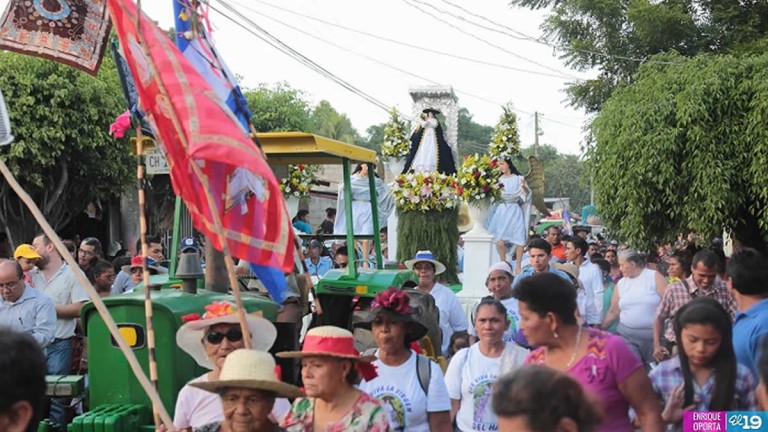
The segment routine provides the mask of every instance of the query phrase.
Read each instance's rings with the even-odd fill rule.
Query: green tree
[[[106,56],[97,77],[93,77],[69,67],[51,61],[0,51],[0,84],[6,99],[16,141],[12,145],[0,149],[0,155],[55,229],[59,229],[84,210],[89,202],[98,199],[105,200],[120,195],[131,181],[131,173],[135,170],[126,141],[112,139],[108,133],[110,125],[125,108],[115,66],[110,56]],[[5,181],[0,186],[0,225],[14,243],[31,240],[38,227],[31,214]]]
[[[384,131],[386,123],[382,123],[375,125],[369,126],[366,130],[366,137],[359,142],[358,145],[371,149],[375,151],[380,152],[381,147],[384,141]]]
[[[706,236],[720,235],[724,229],[730,230],[741,243],[765,250],[768,236],[768,134],[765,124],[768,108],[768,54],[758,56],[709,55],[688,59],[676,54],[658,57],[677,65],[647,64],[640,67],[634,84],[620,88],[606,103],[592,125],[595,142],[589,153],[590,169],[594,173],[595,201],[604,221],[615,234],[637,246],[649,246],[656,241],[676,238],[679,232],[690,230]]]
[[[358,133],[352,125],[351,120],[344,114],[340,114],[327,100],[322,100],[313,109],[310,116],[311,132],[322,136],[351,144],[355,144],[362,140]]]
[[[263,84],[254,89],[244,89],[244,95],[253,114],[252,122],[256,130],[260,132],[293,131],[301,131],[306,132],[310,130],[310,106],[302,91],[292,88],[288,83],[282,82],[271,86]]]
[[[474,122],[473,117],[466,108],[459,108],[457,146],[459,158],[462,159],[467,155],[477,153],[486,153],[493,133],[493,127]],[[460,164],[459,160],[456,165]]]
[[[694,56],[701,53],[748,52],[763,52],[768,44],[768,2],[760,0],[630,0],[615,1],[594,0],[512,0],[512,4],[535,9],[551,7],[551,12],[546,19],[543,28],[546,38],[555,45],[563,49],[562,57],[568,65],[577,70],[585,71],[597,69],[601,72],[596,79],[572,83],[568,89],[570,103],[596,113],[618,85],[631,83],[639,65],[659,53],[675,52],[685,56]]]

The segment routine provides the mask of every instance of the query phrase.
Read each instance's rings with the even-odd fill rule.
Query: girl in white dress
[[[507,261],[507,245],[515,245],[516,274],[520,273],[524,245],[526,244],[532,194],[525,181],[525,177],[520,174],[509,159],[499,161],[499,168],[502,173],[500,181],[503,185],[502,196],[502,201],[494,206],[488,219],[488,229],[494,237],[496,243],[500,261]]]

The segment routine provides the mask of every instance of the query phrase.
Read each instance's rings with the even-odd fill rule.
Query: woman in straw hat
[[[382,402],[389,405],[390,425],[392,429],[400,431],[432,432],[451,431],[450,409],[451,404],[440,366],[426,357],[419,355],[411,350],[411,343],[419,340],[426,335],[428,328],[413,318],[423,311],[410,305],[410,298],[406,292],[395,288],[390,288],[376,295],[370,315],[367,320],[356,325],[371,330],[378,349],[375,352],[377,359],[374,363],[378,375],[375,379],[363,381],[359,388]]]
[[[224,414],[217,395],[199,389],[191,385],[214,381],[220,378],[225,358],[234,351],[245,347],[244,337],[250,337],[252,349],[267,352],[275,341],[277,334],[275,327],[266,319],[248,314],[246,320],[249,336],[243,335],[238,318],[236,305],[228,302],[214,302],[206,307],[204,315],[194,314],[185,315],[182,319],[187,322],[177,331],[176,338],[177,345],[188,354],[201,366],[212,371],[193,380],[182,388],[177,398],[174,419],[174,427],[178,430],[190,430],[224,419]],[[279,399],[274,410],[275,417],[279,418],[287,411],[289,404],[285,399]]]
[[[355,388],[359,372],[367,381],[376,378],[375,368],[370,364],[376,356],[361,356],[354,347],[353,334],[347,330],[331,326],[322,326],[309,330],[305,337],[302,351],[277,353],[278,357],[302,359],[302,377],[307,398],[300,398],[295,400],[289,413],[281,422],[281,426],[290,432],[308,431],[323,432],[361,432],[365,431],[382,432],[390,430],[387,412],[377,400]]]
[[[196,382],[189,385],[219,396],[221,400],[220,404],[223,412],[223,420],[214,422],[199,428],[195,428],[193,432],[267,432],[284,431],[272,422],[269,417],[277,396],[292,399],[303,395],[297,387],[281,382],[275,362],[269,353],[238,348],[226,357],[218,379],[205,382]]]
[[[436,276],[446,271],[445,265],[436,260],[432,252],[427,250],[417,251],[414,258],[405,262],[405,266],[416,273],[419,280],[418,289],[423,292],[431,294],[440,312],[439,317],[440,328],[442,332],[441,353],[448,353],[449,343],[454,332],[466,332],[468,327],[466,315],[458,299],[451,289],[436,281]]]

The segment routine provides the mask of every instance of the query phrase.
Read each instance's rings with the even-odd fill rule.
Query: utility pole
[[[537,159],[538,157],[539,137],[540,133],[539,124],[539,115],[538,111],[535,111],[534,116],[535,129],[534,148],[534,155]]]

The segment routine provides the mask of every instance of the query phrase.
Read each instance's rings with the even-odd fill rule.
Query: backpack
[[[416,363],[417,378],[422,389],[426,397],[428,397],[429,390],[429,386],[431,379],[431,364],[432,360],[430,358],[420,354],[417,354]],[[376,348],[372,348],[362,354],[368,356],[374,356],[377,350]]]

